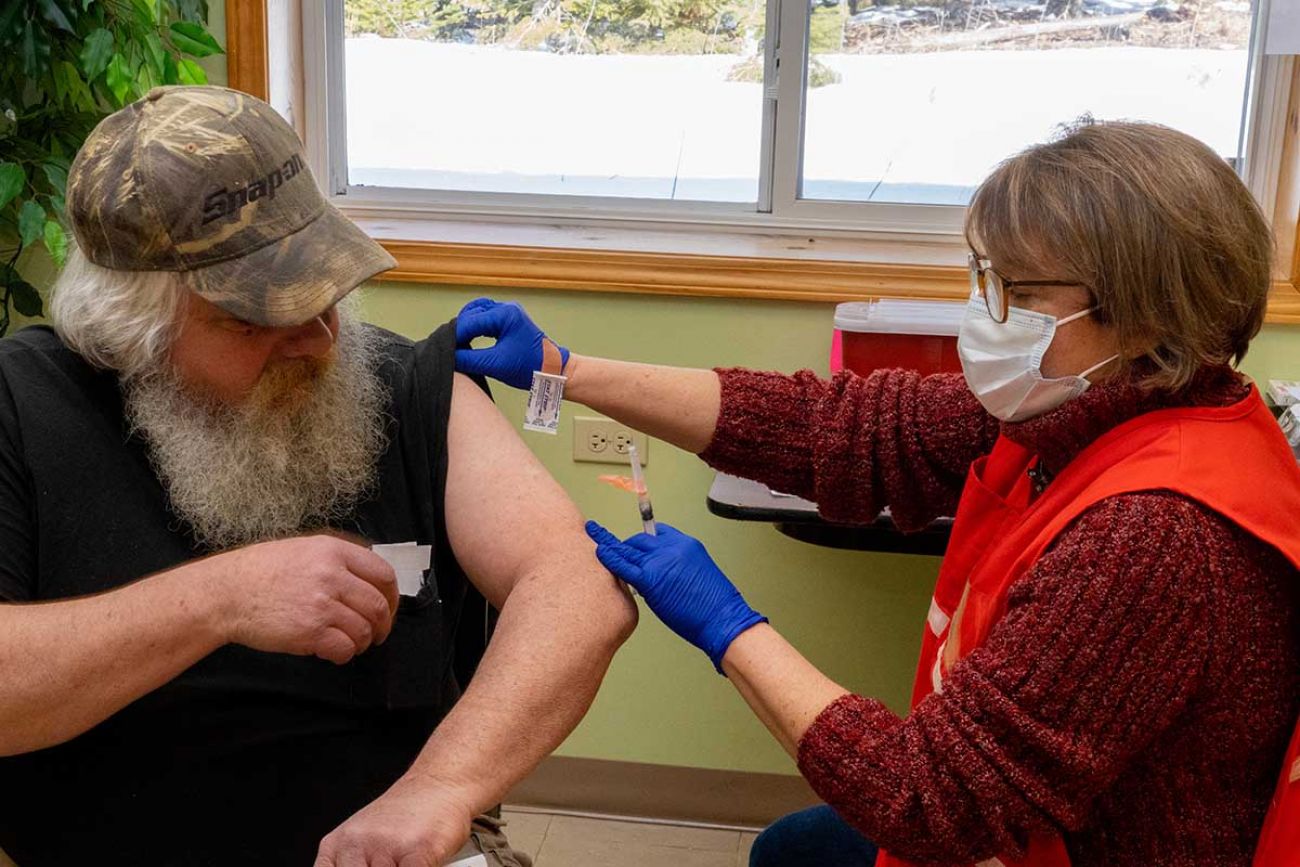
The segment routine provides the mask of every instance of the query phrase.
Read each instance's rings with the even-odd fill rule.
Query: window
[[[1264,57],[1252,4],[1239,0],[837,0],[328,0],[303,6],[307,102],[328,107],[308,141],[332,190],[353,213],[384,211],[721,225],[735,227],[956,236],[970,193],[997,161],[1082,115],[1158,121],[1197,135],[1237,166],[1268,210],[1276,183],[1290,71],[1289,59]]]
[[[389,19],[375,0],[345,0],[344,48],[347,176],[352,185],[478,192],[684,201],[757,202],[761,118],[761,57],[756,71],[749,66],[752,35],[762,30],[761,14],[715,0],[689,0],[678,5],[699,11],[655,10],[658,0],[495,0],[405,5],[413,17],[403,22]],[[690,20],[692,26],[664,30],[675,19]]]
[[[1155,121],[1195,135],[1229,160],[1240,161],[1252,17],[1248,2],[1207,2],[1175,7],[1158,0],[979,0],[963,4],[874,5],[845,18],[839,4],[814,7],[810,32],[813,45],[806,96],[802,194],[809,199],[962,205],[999,161],[1029,143],[1046,139],[1060,123],[1085,115]]]

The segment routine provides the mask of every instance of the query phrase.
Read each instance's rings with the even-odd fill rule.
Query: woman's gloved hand
[[[480,298],[466,304],[458,315],[456,325],[456,370],[462,373],[487,376],[524,391],[531,387],[533,373],[543,369],[543,342],[550,341],[559,352],[561,369],[568,363],[570,351],[551,340],[535,325],[521,306],[516,302],[503,303],[487,298]],[[470,349],[470,342],[477,337],[491,337],[497,340],[495,345],[482,349]]]
[[[717,566],[699,541],[663,523],[658,524],[658,535],[638,534],[622,542],[593,520],[586,523],[587,534],[597,543],[596,555],[604,566],[639,592],[654,613],[679,636],[705,652],[721,674],[721,660],[732,641],[745,630],[767,619],[750,608],[736,588]]]

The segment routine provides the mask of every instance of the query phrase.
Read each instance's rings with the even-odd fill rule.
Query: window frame
[[[796,65],[801,74],[781,77],[775,90],[766,89],[763,100],[756,203],[398,188],[347,183],[345,72],[338,48],[343,44],[343,0],[321,0],[312,6],[319,14],[302,17],[304,88],[323,123],[307,128],[307,152],[316,156],[313,172],[335,204],[358,216],[423,211],[438,218],[493,219],[502,217],[574,221],[588,225],[646,223],[694,229],[703,227],[735,231],[837,232],[858,235],[897,233],[940,236],[952,240],[960,233],[963,208],[955,206],[810,200],[798,198],[799,171],[802,160],[804,102],[806,94],[807,17],[799,0],[767,0],[768,30],[777,36],[766,43],[764,57],[765,79],[770,82],[776,69]],[[793,111],[777,111],[778,106],[794,106]]]
[[[765,98],[764,124],[774,123],[778,153],[762,155],[772,161],[771,188],[759,192],[760,203],[769,195],[773,213],[755,213],[749,204],[720,208],[710,203],[638,201],[633,207],[608,207],[609,200],[563,196],[564,207],[555,207],[557,197],[477,194],[428,196],[429,191],[388,190],[378,196],[334,192],[340,186],[326,149],[311,144],[346,134],[342,123],[329,124],[328,101],[315,71],[324,21],[301,12],[300,0],[226,0],[228,85],[270,102],[292,119],[308,146],[305,156],[333,203],[382,243],[399,262],[380,279],[415,282],[817,301],[896,297],[964,300],[968,291],[958,207],[809,201],[794,199],[802,134],[802,75],[777,82],[786,99],[798,93],[800,113],[774,117]],[[1246,159],[1264,167],[1249,173],[1253,191],[1273,217],[1280,257],[1267,321],[1300,324],[1300,175],[1297,120],[1300,72],[1292,57],[1262,57],[1252,73],[1262,78],[1251,91]],[[785,2],[777,39],[769,40],[768,64],[797,57],[802,70],[807,27],[798,25],[801,2]],[[793,30],[801,34],[795,41],[783,38]],[[1250,50],[1262,55],[1257,37]]]

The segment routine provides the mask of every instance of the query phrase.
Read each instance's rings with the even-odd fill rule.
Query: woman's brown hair
[[[1093,292],[1099,321],[1114,326],[1124,362],[1137,370],[1144,387],[1176,390],[1186,386],[1201,367],[1240,361],[1263,322],[1272,278],[1273,236],[1265,216],[1242,181],[1224,159],[1193,137],[1157,124],[1129,122],[1096,122],[1084,117],[1054,141],[1034,146],[1004,161],[977,189],[967,214],[966,237],[971,246],[1000,269],[1023,279],[1061,279],[1079,282]]]

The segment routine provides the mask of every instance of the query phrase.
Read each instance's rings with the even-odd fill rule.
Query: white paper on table
[[[448,863],[444,867],[488,867],[488,863],[484,855],[480,854],[475,854],[468,857],[459,859]]]
[[[429,568],[431,560],[431,545],[417,545],[414,541],[402,543],[372,545],[372,550],[392,566],[396,574],[400,595],[415,596],[419,594],[424,582],[424,572]]]

